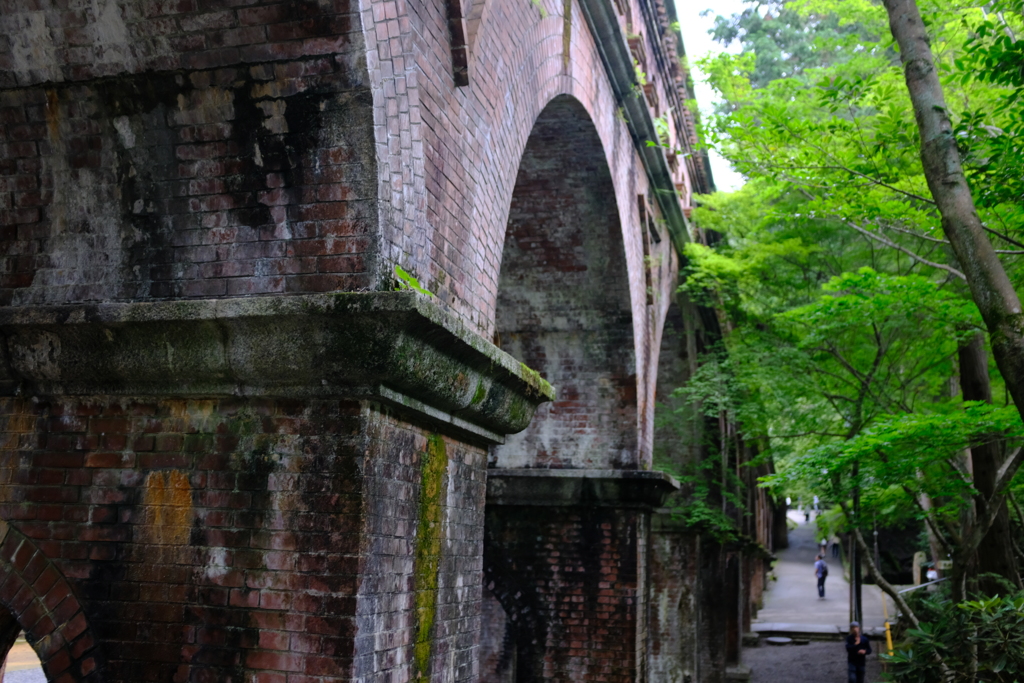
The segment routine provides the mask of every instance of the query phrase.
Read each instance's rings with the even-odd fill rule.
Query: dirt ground
[[[751,683],[847,683],[846,654],[843,642],[813,642],[807,645],[768,646],[764,644],[755,648],[743,648],[743,663],[753,669]],[[875,653],[868,657],[866,683],[877,683],[881,681],[881,664],[877,657],[878,643],[872,642]]]

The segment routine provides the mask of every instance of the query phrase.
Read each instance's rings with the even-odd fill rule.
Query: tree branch
[[[1022,525],[1024,525],[1024,513],[1021,509],[1017,502],[1015,497],[1012,492],[1013,491],[1007,490],[1007,497],[1016,513],[1018,518],[1018,522]]]
[[[1024,448],[1018,447],[1013,453],[1009,455],[999,469],[993,489],[992,495],[986,498],[978,494],[984,504],[985,510],[984,518],[979,519],[975,517],[972,521],[969,533],[964,534],[964,538],[960,546],[960,556],[965,558],[974,553],[996,520],[1004,502],[1005,490],[1024,461]]]
[[[887,228],[901,233],[910,235],[918,238],[937,243],[948,245],[950,244],[947,239],[935,238],[915,231],[897,227],[893,225],[886,225]]]
[[[882,0],[887,12],[891,32],[898,46],[906,85],[913,107],[919,135],[922,166],[929,189],[942,219],[943,230],[952,248],[990,335],[995,360],[1018,409],[1024,416],[1024,318],[1020,299],[986,232],[993,233],[979,218],[964,171],[938,72],[931,49],[928,32],[915,0]]]
[[[1024,248],[1024,244],[1009,237],[1004,234],[997,231],[991,228],[984,224],[981,224],[982,229],[989,233],[994,235],[1000,238],[1009,243],[1019,247]]]
[[[1016,474],[1024,460],[1024,448],[1018,447],[1014,452],[1009,455],[1001,466],[998,472],[993,490],[993,499],[998,495],[1002,495],[1003,489],[1007,487]]]
[[[915,231],[897,227],[889,224],[887,228],[901,233],[906,234],[925,240],[932,242],[947,245],[951,245],[948,240],[933,237]],[[1024,245],[1009,238],[1002,234],[983,226],[988,231],[1011,243],[1023,247],[1019,250],[1014,250],[996,249],[996,254],[1017,255],[1024,254]]]
[[[922,505],[918,496],[907,486],[903,485],[902,487],[909,497],[913,500],[915,505],[921,510],[924,515],[926,522],[931,529],[936,538],[948,553],[952,553],[953,549],[953,545],[941,531],[937,522],[933,516],[933,512]],[[953,544],[957,541],[954,534]]]
[[[911,251],[883,237],[865,229],[851,222],[847,221],[847,225],[869,238],[906,254],[915,260],[923,264],[945,271],[958,278],[966,281],[965,275],[958,270],[947,265],[934,262],[923,258]]]
[[[901,594],[884,578],[872,559],[872,551],[868,546],[858,528],[851,523],[852,532],[862,557],[866,561],[869,573],[875,581],[877,586],[885,593],[891,597],[902,614],[906,616],[914,627],[919,629],[921,625],[920,621]],[[953,674],[937,650],[932,654],[942,673],[944,681],[952,680]],[[847,503],[842,501],[840,505],[848,521],[852,520]]]
[[[959,534],[955,528],[950,525],[947,529],[948,534],[952,540],[946,538],[939,527],[939,522],[934,515],[933,510],[924,506],[921,501],[920,496],[913,491],[908,485],[902,483],[901,487],[923,514],[926,522],[931,529],[936,538],[948,553],[952,553],[954,544],[958,544],[960,540]],[[876,452],[883,464],[889,465],[889,459],[882,450],[876,448]]]

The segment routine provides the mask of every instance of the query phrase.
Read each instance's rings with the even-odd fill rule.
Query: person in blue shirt
[[[855,621],[850,623],[850,633],[846,639],[846,648],[848,656],[848,683],[865,683],[866,656],[872,652],[870,642],[867,637],[862,634],[859,623]]]
[[[816,557],[814,568],[817,579],[817,584],[819,599],[823,599],[825,596],[825,583],[828,573],[828,567],[823,556],[819,554]]]

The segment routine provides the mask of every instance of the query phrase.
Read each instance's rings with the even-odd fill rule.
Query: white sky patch
[[[676,4],[676,9],[685,49],[693,76],[696,98],[703,118],[707,118],[718,100],[711,89],[704,81],[705,77],[696,65],[698,59],[710,53],[732,52],[737,53],[741,51],[740,43],[734,42],[727,51],[707,33],[714,26],[714,19],[716,15],[728,16],[742,12],[747,4],[741,0],[673,0]],[[719,191],[734,191],[744,184],[744,178],[732,168],[728,162],[715,152],[711,150],[710,158],[715,185]],[[702,17],[701,13],[708,8],[712,10],[709,15]]]

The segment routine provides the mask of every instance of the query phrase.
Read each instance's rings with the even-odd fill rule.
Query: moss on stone
[[[471,402],[471,405],[475,406],[482,402],[486,396],[487,392],[483,382],[479,382],[478,384]]]
[[[539,372],[531,368],[524,363],[519,363],[522,374],[522,377],[535,391],[539,395],[546,396],[553,399],[555,394],[553,386],[548,382],[542,378]]]
[[[445,442],[441,436],[435,434],[428,437],[427,447],[421,458],[421,476],[414,572],[415,600],[415,630],[413,660],[414,681],[427,681],[430,677],[430,665],[438,592],[443,523],[443,506],[446,490],[448,458]]]

